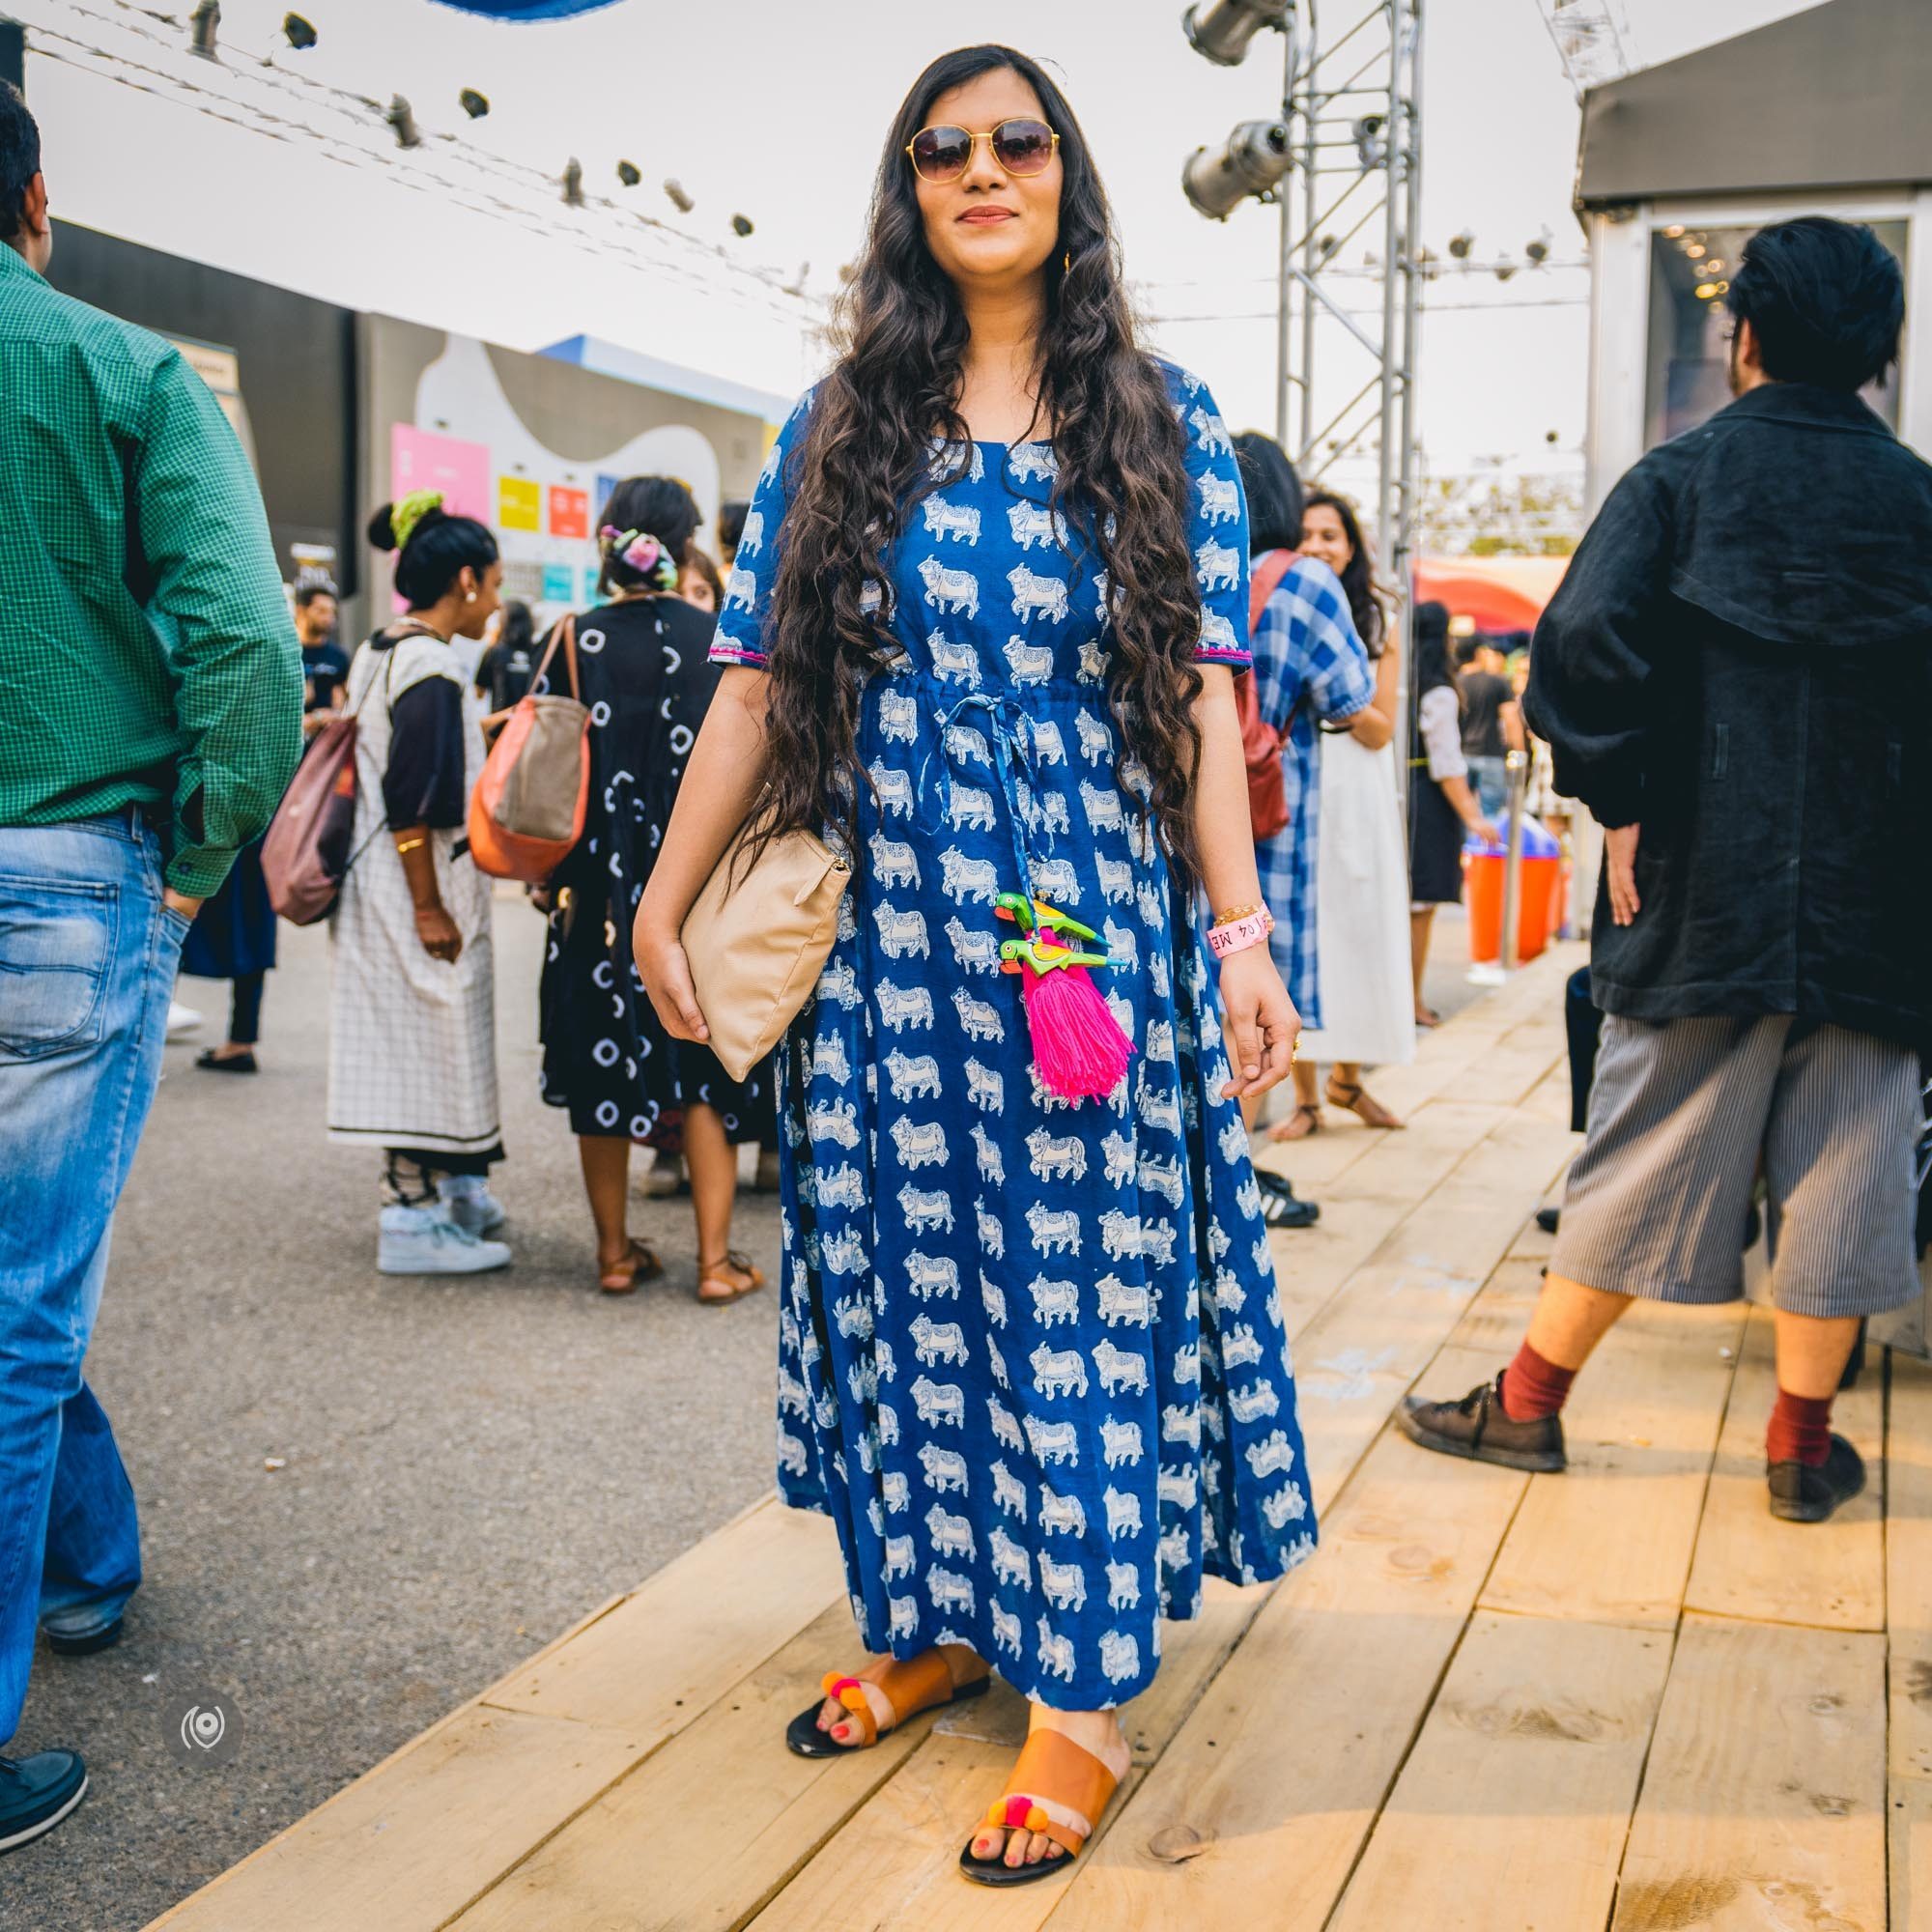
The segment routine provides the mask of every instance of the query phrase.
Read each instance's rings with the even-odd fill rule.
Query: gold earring
[[[1069,272],[1071,264],[1070,251],[1066,251],[1063,257],[1063,273]]]

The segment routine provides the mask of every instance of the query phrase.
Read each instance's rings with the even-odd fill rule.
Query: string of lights
[[[822,325],[822,304],[771,270],[735,259],[725,248],[604,195],[583,192],[580,168],[573,196],[568,174],[558,179],[444,132],[424,136],[408,102],[398,96],[387,104],[280,65],[273,56],[237,49],[228,61],[184,38],[178,17],[125,0],[108,0],[112,13],[79,0],[63,0],[63,19],[96,30],[93,41],[43,17],[37,0],[12,0],[32,35],[33,51],[156,98],[185,99],[208,116],[260,136],[307,146],[329,159],[594,256],[618,258],[715,298],[722,295],[789,325]],[[307,44],[294,29],[315,32],[307,21],[291,14],[283,27],[293,45]],[[588,220],[562,218],[563,206]]]

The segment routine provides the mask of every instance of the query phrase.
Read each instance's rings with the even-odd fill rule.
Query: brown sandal
[[[723,1261],[700,1265],[697,1280],[697,1300],[708,1305],[724,1305],[761,1288],[766,1280],[763,1272],[745,1256],[735,1251],[728,1251]],[[706,1293],[706,1286],[711,1283],[724,1283],[726,1293]]]
[[[1271,1142],[1282,1143],[1297,1141],[1321,1130],[1322,1122],[1320,1106],[1303,1103],[1297,1104],[1288,1119],[1269,1130],[1268,1137]]]
[[[1342,1081],[1332,1071],[1326,1083],[1326,1097],[1331,1104],[1355,1114],[1371,1128],[1401,1129],[1406,1124],[1378,1101],[1361,1084]]]
[[[1085,1817],[1096,1831],[1118,1782],[1104,1762],[1058,1731],[1042,1728],[1031,1731],[1002,1795],[987,1810],[983,1826],[1041,1833],[1061,1847],[1065,1857],[1008,1867],[1003,1857],[990,1860],[975,1857],[970,1839],[958,1857],[963,1876],[985,1886],[1009,1887],[1032,1883],[1071,1867],[1089,1836],[1049,1817],[1038,1802],[1043,1797]]]
[[[663,1275],[663,1264],[652,1250],[640,1240],[632,1238],[625,1256],[609,1266],[600,1264],[599,1286],[603,1292],[612,1294],[631,1293],[641,1281],[648,1281]]]
[[[882,1735],[864,1688],[868,1684],[884,1695],[893,1712],[893,1728],[929,1709],[977,1697],[988,1690],[991,1672],[956,1686],[943,1652],[936,1646],[908,1660],[894,1660],[863,1680],[828,1671],[822,1681],[823,1696],[793,1718],[785,1733],[786,1745],[795,1754],[810,1758],[830,1757],[875,1745]],[[856,1745],[841,1744],[816,1724],[825,1697],[837,1700],[861,1730]]]

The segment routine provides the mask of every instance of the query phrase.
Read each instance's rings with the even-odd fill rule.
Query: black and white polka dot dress
[[[732,1081],[708,1049],[666,1037],[636,974],[632,960],[631,923],[668,821],[690,750],[722,672],[706,660],[714,620],[681,599],[666,596],[619,602],[588,611],[577,620],[581,696],[590,708],[591,784],[584,838],[552,881],[555,897],[541,985],[542,1092],[547,1103],[567,1108],[575,1133],[642,1139],[672,1123],[685,1106],[706,1103],[718,1109],[733,1141],[768,1138],[774,1124],[770,1068],[762,1064],[742,1083]],[[560,661],[552,664],[554,689],[567,688]]]

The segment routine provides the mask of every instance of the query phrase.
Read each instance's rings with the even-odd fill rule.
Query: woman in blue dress
[[[786,1500],[832,1516],[867,1650],[787,1734],[806,1755],[863,1747],[916,1711],[979,1690],[996,1668],[1032,1701],[1030,1736],[1005,1794],[960,1856],[969,1878],[1015,1884],[1063,1869],[1096,1825],[1128,1757],[1113,1708],[1148,1688],[1159,1664],[1161,1618],[1195,1615],[1208,1574],[1250,1583],[1277,1577],[1314,1548],[1314,1525],[1282,1318],[1238,1103],[1285,1075],[1298,1022],[1264,942],[1232,678],[1246,663],[1246,514],[1226,427],[1205,386],[1138,348],[1120,282],[1106,202],[1071,109],[1032,60],[991,45],[943,56],[915,84],[889,137],[840,358],[782,429],[750,508],[713,650],[728,668],[696,748],[638,920],[636,960],[668,1030],[704,1037],[678,934],[697,891],[761,793],[774,824],[817,830],[850,852],[855,873],[831,960],[779,1057],[783,1127],[779,1471]],[[997,895],[1026,891],[1083,921],[1114,963],[1094,973],[1133,1050],[1125,1076],[1103,1097],[1065,1101],[1038,1076],[1018,980],[1000,973]],[[1204,900],[1219,969],[1197,934]]]

